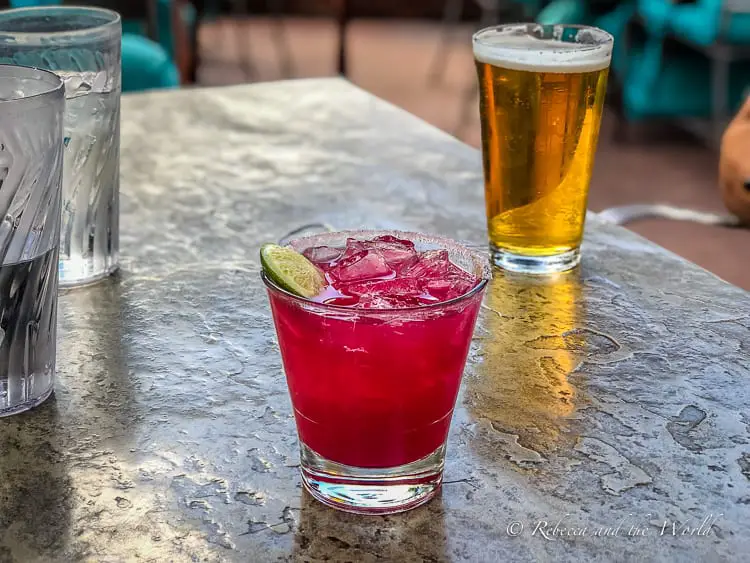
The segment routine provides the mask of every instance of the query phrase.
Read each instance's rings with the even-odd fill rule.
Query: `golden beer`
[[[544,26],[533,24],[515,24],[482,30],[474,36],[474,51],[480,87],[480,109],[486,205],[490,243],[495,263],[504,268],[534,273],[542,273],[567,270],[578,264],[586,211],[586,205],[604,102],[612,44],[612,37],[599,29],[564,26]]]

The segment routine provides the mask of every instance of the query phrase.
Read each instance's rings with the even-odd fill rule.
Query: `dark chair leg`
[[[619,113],[615,113],[615,125],[612,134],[612,140],[614,144],[621,145],[627,144],[629,140],[629,122]]]
[[[610,109],[615,121],[614,127],[612,133],[612,141],[616,144],[623,144],[627,143],[629,136],[629,124],[625,114],[623,85],[620,82],[617,77],[611,75],[607,98],[605,102],[606,106]]]
[[[429,66],[428,75],[428,84],[435,86],[441,83],[444,75],[444,71],[447,64],[451,45],[455,31],[455,27],[460,21],[463,10],[463,0],[446,0],[440,39]]]
[[[709,142],[712,148],[719,147],[726,122],[729,117],[729,97],[730,61],[725,49],[721,48],[712,59],[711,63],[712,67],[712,116]]]
[[[191,63],[188,72],[187,80],[189,84],[197,84],[198,80],[198,70],[201,64],[201,57],[199,39],[199,34],[200,20],[197,19],[191,33],[191,44],[192,54]]]
[[[624,89],[628,74],[629,66],[627,57],[631,50],[633,27],[636,24],[631,20],[626,23],[619,45],[615,45],[615,49],[618,49],[618,54],[622,61],[622,76],[615,75],[613,70],[610,70],[610,86],[609,91],[613,93],[608,96],[612,102],[609,106],[614,110],[615,125],[611,140],[617,144],[625,144],[629,139],[630,126],[626,114]]]
[[[477,100],[479,93],[479,86],[478,77],[475,77],[470,88],[465,91],[461,104],[461,112],[458,123],[454,132],[454,136],[461,137],[471,120],[472,116],[477,115],[478,109],[478,104]],[[494,2],[489,8],[483,8],[479,24],[480,28],[488,27],[499,22],[500,6],[498,2]]]
[[[252,55],[252,49],[251,34],[247,28],[246,16],[248,12],[248,0],[232,0],[232,7],[233,16],[241,16],[233,27],[235,36],[235,42],[239,57],[240,65],[248,81],[253,81],[257,75]]]
[[[479,93],[479,85],[478,80],[475,79],[471,87],[465,90],[461,103],[461,112],[457,126],[454,132],[454,136],[459,138],[463,135],[471,120],[478,110],[478,104],[477,100]]]
[[[203,2],[193,2],[196,9],[196,18],[195,23],[190,32],[190,47],[192,52],[191,63],[188,70],[187,81],[190,84],[197,84],[198,80],[198,70],[201,64],[201,56],[199,38],[199,32],[201,23],[205,14]]]
[[[348,24],[350,20],[350,0],[341,0],[341,8],[338,15],[339,47],[338,58],[338,73],[343,76],[348,76],[348,65],[346,40]]]
[[[272,32],[272,38],[275,44],[279,56],[281,77],[288,78],[293,76],[295,72],[293,62],[293,58],[283,18],[284,14],[285,0],[267,0],[268,9],[274,19],[274,28]]]

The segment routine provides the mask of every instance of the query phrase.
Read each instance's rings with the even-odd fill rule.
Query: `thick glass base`
[[[50,382],[49,388],[39,395],[20,403],[16,403],[8,406],[7,396],[4,400],[0,400],[0,418],[21,413],[36,407],[44,402],[51,396],[53,389],[52,383]]]
[[[59,266],[59,287],[64,288],[76,287],[95,283],[107,278],[119,269],[118,256],[113,256],[94,264],[94,259],[60,259]]]
[[[493,264],[505,270],[522,273],[531,274],[546,274],[557,273],[569,270],[578,265],[580,261],[580,249],[577,248],[560,254],[548,256],[532,256],[515,254],[503,249],[490,245],[490,253]]]
[[[435,496],[439,490],[442,481],[445,453],[445,444],[426,457],[406,465],[387,468],[362,468],[345,465],[327,460],[301,443],[301,469],[304,486],[311,495],[325,505],[347,512],[378,515],[397,513],[415,508],[427,502]]]

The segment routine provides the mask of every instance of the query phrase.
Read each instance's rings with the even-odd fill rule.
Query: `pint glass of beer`
[[[600,29],[578,26],[526,24],[510,24],[483,29],[472,37],[480,88],[480,108],[486,206],[491,253],[495,265],[506,269],[528,273],[550,273],[568,270],[578,265],[586,211],[587,197],[599,132],[613,43],[613,37]]]

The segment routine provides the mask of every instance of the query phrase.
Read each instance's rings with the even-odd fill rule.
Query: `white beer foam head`
[[[482,29],[473,36],[473,49],[475,58],[481,62],[514,70],[567,73],[597,71],[609,66],[612,52],[613,40],[612,36],[601,30],[595,28],[564,26],[544,26],[536,24],[511,24]]]

